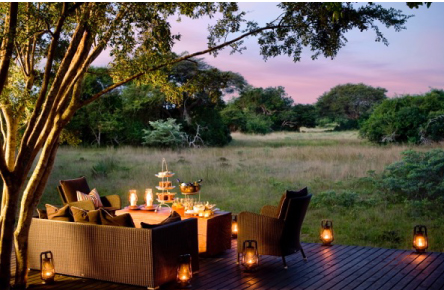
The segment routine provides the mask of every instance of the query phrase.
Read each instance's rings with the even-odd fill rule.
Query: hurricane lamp
[[[129,197],[130,207],[137,207],[138,196],[137,195],[137,191],[138,190],[132,189],[130,190],[129,191]]]
[[[243,242],[242,260],[242,264],[247,272],[255,269],[258,266],[259,262],[259,256],[258,252],[257,241],[253,240],[247,240]]]
[[[40,255],[41,280],[42,278],[44,284],[50,284],[54,282],[55,272],[53,257],[53,255],[51,251],[46,251],[48,252],[42,252]]]
[[[153,205],[153,192],[151,188],[147,188],[145,191],[145,197],[146,207],[152,207]]]
[[[332,220],[325,219],[321,221],[320,236],[320,238],[323,243],[323,245],[331,245],[334,239],[333,225]]]
[[[232,225],[232,238],[237,238],[238,232],[238,228],[237,215],[235,215],[233,216]]]
[[[425,251],[428,247],[428,242],[427,227],[424,225],[417,225],[414,227],[413,234],[413,246],[416,250],[416,252],[420,253],[425,252]]]
[[[179,256],[178,262],[177,273],[177,277],[176,279],[178,284],[180,288],[191,288],[192,270],[191,256],[190,254],[187,254]]]

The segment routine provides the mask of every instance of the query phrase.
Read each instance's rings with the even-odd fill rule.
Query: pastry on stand
[[[163,206],[165,206],[171,209],[168,203],[172,203],[174,202],[174,198],[176,193],[168,191],[175,188],[169,178],[174,176],[174,173],[168,170],[167,163],[164,157],[162,160],[162,171],[161,171],[154,175],[162,180],[159,182],[159,186],[155,186],[160,192],[156,193],[159,204],[156,210],[156,212]]]

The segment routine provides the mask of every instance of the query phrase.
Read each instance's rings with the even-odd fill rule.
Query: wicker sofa
[[[155,289],[166,283],[175,280],[178,255],[191,253],[193,266],[193,271],[198,271],[199,267],[198,254],[197,219],[189,219],[157,227],[152,229],[131,228],[47,220],[34,218],[31,225],[29,237],[29,268],[34,269],[40,269],[39,257],[41,252],[52,250],[56,273],[67,275],[108,281],[147,287],[149,289]]]

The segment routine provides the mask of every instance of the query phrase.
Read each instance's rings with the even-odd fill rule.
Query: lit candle
[[[331,242],[331,231],[328,229],[324,229],[322,235],[323,241],[326,242]]]
[[[152,207],[153,205],[153,195],[152,190],[153,189],[150,188],[146,189],[145,193],[146,205],[148,207]]]
[[[130,206],[137,206],[137,191],[135,190],[131,190],[129,191],[130,197]]]

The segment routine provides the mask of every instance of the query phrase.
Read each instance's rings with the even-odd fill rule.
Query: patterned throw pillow
[[[77,199],[78,201],[91,200],[93,201],[95,208],[103,207],[100,197],[96,189],[95,188],[88,194],[86,194],[79,191],[77,191]]]

